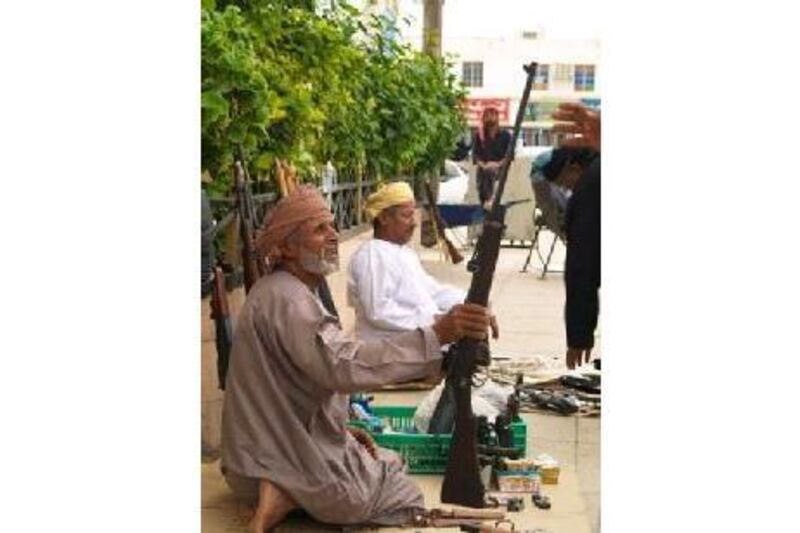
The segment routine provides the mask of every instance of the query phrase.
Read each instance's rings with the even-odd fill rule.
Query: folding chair
[[[566,208],[556,200],[557,191],[554,185],[540,177],[534,176],[532,182],[536,205],[533,216],[534,220],[534,237],[528,252],[527,257],[521,272],[527,272],[534,250],[542,264],[542,273],[539,279],[544,279],[549,269],[549,266],[556,244],[560,240],[563,245],[566,241],[566,235],[564,229]],[[542,254],[539,247],[541,231],[546,229],[554,234],[546,260]]]
[[[460,227],[465,227],[469,228],[480,227],[483,221],[484,215],[483,209],[480,205],[466,204],[444,204],[440,203],[436,205],[445,224],[446,229],[454,229]],[[463,248],[467,243],[456,237],[459,247]],[[471,238],[467,236],[467,242]]]

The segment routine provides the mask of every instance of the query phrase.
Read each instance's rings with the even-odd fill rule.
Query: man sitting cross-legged
[[[383,187],[367,199],[365,210],[367,217],[373,224],[373,238],[362,244],[352,257],[348,270],[348,302],[356,311],[356,335],[362,339],[377,339],[418,328],[431,326],[438,315],[448,312],[453,306],[465,301],[466,291],[439,283],[424,270],[416,252],[407,245],[415,231],[415,199],[410,186],[404,182],[394,182]],[[492,319],[493,335],[497,336],[496,322]]]

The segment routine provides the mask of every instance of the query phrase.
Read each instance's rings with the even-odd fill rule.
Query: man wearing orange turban
[[[338,317],[323,304],[318,291],[326,276],[338,267],[338,236],[332,225],[332,215],[317,189],[302,186],[281,200],[267,218],[256,244],[271,268],[251,289],[237,319],[227,380],[222,426],[222,470],[231,489],[244,501],[256,507],[250,530],[261,532],[272,529],[290,510],[300,507],[322,523],[346,524],[409,525],[424,503],[420,490],[404,472],[403,461],[395,454],[360,441],[347,430],[349,393],[440,374],[442,361],[441,346],[464,337],[485,339],[489,318],[485,308],[472,304],[459,305],[430,326],[403,332],[379,341],[363,342],[343,334]]]

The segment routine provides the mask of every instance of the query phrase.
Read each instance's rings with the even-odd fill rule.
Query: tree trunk
[[[423,52],[437,58],[442,56],[442,8],[443,0],[424,0],[423,29]],[[434,226],[427,211],[423,210],[421,216],[421,225],[420,229],[421,245],[429,248],[435,246],[438,241]],[[438,170],[420,178],[429,181],[434,196],[438,199],[439,185],[439,175]]]

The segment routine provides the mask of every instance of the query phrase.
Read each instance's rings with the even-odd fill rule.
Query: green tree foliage
[[[359,167],[385,177],[420,173],[438,169],[465,126],[460,106],[465,94],[446,62],[420,53],[387,38],[397,30],[387,18],[373,16],[366,18],[348,4],[338,1],[333,9],[314,11],[313,2],[260,0],[219,2],[204,2],[202,12],[202,167],[215,177],[214,189],[223,190],[230,186],[232,161],[240,147],[254,175],[272,169],[276,158],[291,160],[305,176],[313,176],[328,159],[347,176]]]

